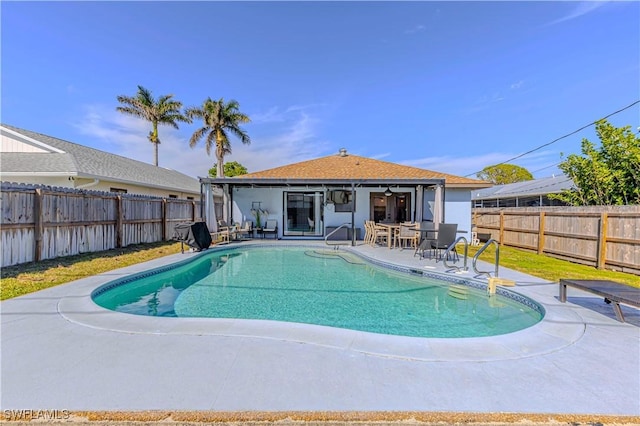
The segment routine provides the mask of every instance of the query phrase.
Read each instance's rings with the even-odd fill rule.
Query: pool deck
[[[626,416],[640,421],[640,310],[622,305],[626,323],[617,322],[613,308],[597,296],[570,287],[566,304],[558,300],[559,285],[502,268],[499,276],[517,281],[512,290],[540,302],[547,312],[542,322],[522,331],[495,337],[455,339],[430,339],[389,336],[323,327],[262,321],[179,318],[153,318],[116,313],[97,307],[88,296],[97,286],[117,278],[198,255],[187,252],[98,275],[1,302],[1,409],[54,409],[76,411],[198,410],[220,412],[306,412],[377,412],[381,411],[562,414]],[[417,259],[412,251],[359,245],[350,249],[370,258],[422,270],[472,278],[474,273],[445,272],[442,262]],[[325,244],[303,241],[279,241],[274,244],[305,244],[327,249]],[[491,266],[481,262],[481,269],[492,270]]]

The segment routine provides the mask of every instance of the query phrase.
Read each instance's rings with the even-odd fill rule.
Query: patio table
[[[392,244],[395,237],[399,231],[400,227],[400,223],[377,223],[376,226],[381,226],[387,228],[389,233],[389,237],[387,238],[388,248],[390,249],[392,248]]]

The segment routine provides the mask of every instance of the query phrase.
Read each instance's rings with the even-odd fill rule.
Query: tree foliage
[[[158,133],[158,124],[169,125],[177,129],[179,128],[177,122],[192,122],[189,118],[183,115],[181,111],[182,103],[173,99],[173,94],[160,96],[157,100],[153,97],[152,92],[138,84],[138,91],[136,95],[132,97],[123,95],[117,96],[117,100],[123,105],[116,107],[116,110],[125,114],[134,116],[149,121],[152,125],[152,130],[149,132],[148,139],[154,146],[154,164],[158,167],[158,146],[161,142]]]
[[[497,165],[489,166],[485,167],[482,171],[476,174],[477,178],[499,185],[531,180],[533,179],[533,175],[526,169],[520,166],[509,164],[499,164]]]
[[[631,132],[631,126],[616,128],[605,120],[601,120],[596,125],[596,132],[601,142],[599,149],[587,139],[583,139],[581,145],[582,155],[571,154],[558,167],[573,180],[575,188],[551,196],[572,205],[617,205],[640,204],[640,139]]]
[[[190,140],[190,145],[193,149],[201,139],[205,139],[205,149],[209,156],[212,147],[215,147],[215,153],[217,160],[217,177],[222,178],[224,170],[224,156],[231,153],[231,145],[229,139],[229,133],[233,134],[240,139],[243,144],[250,144],[250,138],[246,132],[240,127],[240,123],[246,123],[250,122],[250,118],[246,114],[239,112],[239,105],[237,101],[231,99],[227,104],[222,98],[217,101],[207,98],[203,103],[201,107],[191,107],[186,110],[187,117],[191,119],[196,118],[200,118],[203,122],[203,126],[195,131]]]
[[[240,176],[238,175],[248,174],[248,169],[241,164],[235,161],[224,163],[224,176],[227,177]],[[209,171],[209,177],[217,177],[217,165],[214,165]]]

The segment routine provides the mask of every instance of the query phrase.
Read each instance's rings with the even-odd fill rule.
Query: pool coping
[[[498,336],[455,338],[429,338],[396,336],[315,325],[264,320],[148,317],[111,311],[95,304],[91,298],[92,293],[102,285],[144,271],[187,261],[212,251],[208,250],[204,252],[171,255],[159,260],[147,262],[96,276],[89,280],[78,280],[57,302],[57,312],[69,322],[91,328],[131,334],[206,335],[268,339],[301,343],[328,347],[357,352],[375,356],[422,361],[490,361],[526,358],[555,352],[574,344],[584,336],[586,326],[579,315],[554,297],[538,293],[534,294],[526,287],[517,288],[516,292],[539,303],[545,311],[543,319],[538,323],[526,329]],[[375,264],[395,265],[405,268],[414,268],[417,266],[377,259],[357,247],[342,247]],[[291,246],[317,248],[322,246],[297,242],[277,242],[278,247]],[[427,274],[459,279],[455,275],[429,270]],[[274,243],[252,242],[252,246],[274,246]],[[238,247],[233,244],[211,250],[220,251]]]

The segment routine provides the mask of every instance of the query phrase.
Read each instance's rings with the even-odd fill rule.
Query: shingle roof
[[[307,179],[311,180],[334,179],[386,179],[390,181],[397,179],[445,179],[445,185],[450,186],[475,187],[483,187],[489,185],[487,182],[419,168],[349,154],[343,155],[337,154],[253,173],[237,176],[236,179]]]
[[[2,172],[43,172],[62,173],[67,172],[76,174],[81,177],[100,178],[111,181],[120,182],[193,193],[200,193],[199,181],[177,171],[156,166],[49,136],[8,125],[2,124],[3,128],[9,129],[22,135],[60,150],[65,153],[2,153]]]
[[[472,200],[481,200],[501,198],[509,198],[544,195],[551,193],[559,193],[566,189],[571,189],[574,185],[571,179],[563,175],[544,178],[502,185],[496,185],[492,187],[474,191],[472,194]]]

